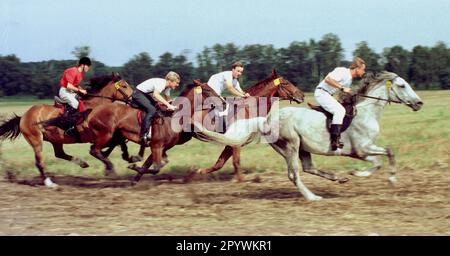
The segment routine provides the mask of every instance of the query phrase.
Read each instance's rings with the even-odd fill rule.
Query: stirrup
[[[76,130],[75,126],[73,126],[69,128],[66,130],[65,130],[64,134],[69,136],[72,137],[76,137]]]

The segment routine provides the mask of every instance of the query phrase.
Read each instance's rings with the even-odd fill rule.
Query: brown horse
[[[63,130],[55,126],[48,126],[44,125],[46,121],[53,120],[61,115],[61,109],[51,105],[40,104],[32,106],[22,117],[16,116],[6,121],[0,125],[0,141],[9,138],[12,140],[22,134],[33,149],[35,154],[35,164],[39,171],[44,184],[49,187],[55,187],[56,185],[45,173],[44,157],[43,152],[43,141],[47,141],[51,143],[54,149],[55,157],[74,162],[84,169],[89,166],[86,162],[76,157],[66,154],[63,149],[63,144],[82,143],[89,142],[93,140],[89,133],[86,132],[89,128],[86,121],[76,126],[80,134],[80,142],[73,137],[66,135]],[[96,107],[116,100],[127,101],[133,91],[126,81],[113,74],[110,78],[101,77],[91,79],[92,88],[88,92],[87,99],[83,101],[87,112]]]
[[[186,132],[175,132],[168,126],[153,126],[153,132],[163,139],[152,139],[150,143],[152,155],[146,161],[142,167],[131,166],[130,168],[135,169],[138,173],[134,181],[138,181],[144,173],[158,173],[161,168],[167,163],[166,151],[177,144],[182,144],[190,140],[196,133]],[[303,102],[304,97],[304,93],[290,82],[277,74],[274,69],[272,74],[268,77],[249,88],[247,92],[251,95],[257,98],[265,97],[268,99],[265,107],[267,111],[260,111],[260,109],[256,109],[256,116],[266,116],[271,106],[270,97],[278,97],[285,100],[292,100],[298,103]],[[208,173],[220,169],[228,158],[233,155],[234,159],[233,163],[235,168],[235,174],[238,180],[242,180],[239,169],[240,163],[240,148],[227,146],[224,150],[215,166],[205,171],[200,170],[201,173]],[[204,120],[213,114],[203,111],[200,116],[200,120]],[[251,118],[250,113],[255,110],[246,108],[244,118]],[[216,127],[214,125],[206,126],[210,131]],[[228,115],[236,120],[234,113]],[[245,100],[244,104],[252,100],[250,98]]]
[[[258,109],[259,105],[252,105],[246,104],[245,115],[237,117],[235,113],[231,113],[231,121],[236,121],[242,118],[248,119],[251,117],[256,117],[255,115],[251,116],[249,114],[254,107],[253,112],[257,111],[257,117],[265,117],[272,107],[270,98],[277,97],[282,100],[292,100],[300,104],[304,101],[304,93],[290,82],[277,74],[276,70],[273,70],[272,74],[268,77],[252,86],[247,91],[251,96],[258,97],[265,97],[268,99],[265,107],[265,111],[261,111]],[[238,182],[243,180],[243,179],[240,173],[240,147],[236,146],[234,147],[230,146],[226,146],[219,157],[214,166],[204,169],[202,168],[197,170],[198,173],[207,174],[221,169],[229,158],[233,155],[233,164],[235,176]]]
[[[114,104],[111,103],[100,106],[92,111],[88,118],[88,122],[90,129],[91,137],[95,138],[91,147],[90,154],[100,160],[105,164],[106,172],[114,172],[114,168],[112,163],[101,151],[113,137],[120,137],[134,142],[139,144],[139,134],[140,126],[138,118],[138,114],[139,110],[126,105]],[[152,138],[150,143],[152,154],[148,158],[144,165],[154,162],[161,166],[163,165],[163,158],[166,158],[166,151],[177,144],[182,144],[191,139],[192,134],[188,132],[180,132],[172,130],[172,118],[158,114],[153,118],[152,127]],[[190,119],[194,112],[200,110],[206,114],[213,108],[203,108],[202,104],[203,100],[209,97],[219,97],[210,87],[195,80],[193,85],[188,85],[182,93],[174,100],[173,105],[184,107],[174,113],[175,116],[179,111],[187,113],[187,122],[184,123],[184,130],[188,130],[191,124]],[[140,168],[134,167],[135,170],[140,171]],[[191,109],[185,109],[187,107]]]

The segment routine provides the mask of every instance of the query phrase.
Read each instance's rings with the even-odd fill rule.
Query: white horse
[[[295,184],[302,195],[308,200],[320,200],[321,198],[310,191],[302,182],[299,175],[299,157],[302,162],[303,170],[312,173],[318,172],[311,161],[311,153],[315,154],[333,156],[347,156],[374,163],[374,166],[366,170],[352,173],[357,176],[364,177],[370,176],[373,172],[381,168],[381,162],[377,156],[384,155],[389,157],[390,173],[389,182],[396,183],[396,168],[393,150],[375,145],[375,140],[380,131],[379,120],[386,104],[390,102],[402,103],[417,111],[422,107],[423,103],[411,87],[405,80],[394,73],[384,71],[377,73],[368,72],[361,82],[362,86],[357,91],[357,95],[361,95],[356,103],[357,114],[348,129],[341,134],[341,140],[344,144],[343,148],[336,151],[330,151],[330,135],[325,124],[326,118],[324,114],[314,110],[305,108],[288,107],[270,113],[265,121],[260,127],[259,131],[254,131],[246,136],[230,134],[220,134],[201,129],[200,134],[203,139],[233,146],[246,143],[257,136],[254,134],[264,135],[263,129],[272,131],[278,129],[278,140],[269,144],[286,159],[288,170],[288,177]],[[199,124],[195,125],[200,129]]]

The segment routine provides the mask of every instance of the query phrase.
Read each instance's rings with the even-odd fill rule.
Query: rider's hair
[[[84,65],[91,66],[91,62],[90,58],[86,57],[82,57],[78,62],[78,66],[80,66],[84,64]]]
[[[364,60],[363,59],[359,57],[355,57],[349,67],[351,69],[355,69],[361,67],[362,65],[366,65]]]
[[[165,77],[165,79],[170,81],[173,82],[180,82],[180,78],[179,74],[175,73],[177,72],[171,71],[170,72],[169,71]]]
[[[231,67],[233,69],[235,69],[237,67],[242,67],[243,69],[244,66],[241,62],[237,61],[238,62],[234,62]]]

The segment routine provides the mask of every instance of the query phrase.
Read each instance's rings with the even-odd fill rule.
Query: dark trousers
[[[140,137],[143,137],[147,133],[149,129],[151,124],[152,118],[156,111],[155,104],[154,100],[153,99],[137,89],[133,92],[132,97],[133,102],[137,105],[139,109],[143,110],[145,113],[145,117],[143,117],[140,133]]]

